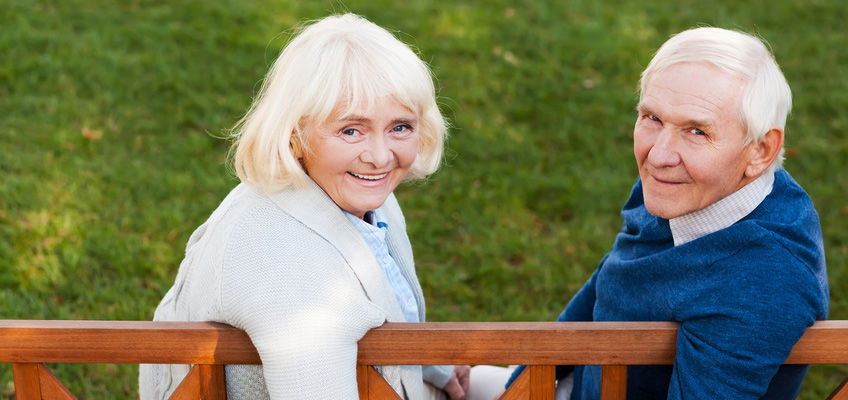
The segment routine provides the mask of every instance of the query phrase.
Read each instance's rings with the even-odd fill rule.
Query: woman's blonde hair
[[[303,27],[285,48],[270,69],[250,109],[233,129],[234,144],[231,153],[236,174],[243,182],[268,192],[278,191],[292,185],[303,188],[309,180],[299,160],[307,149],[307,124],[324,122],[339,112],[348,113],[363,104],[370,108],[386,95],[419,116],[419,144],[416,159],[406,179],[423,178],[434,172],[440,164],[447,127],[436,103],[435,89],[430,69],[411,49],[386,30],[363,18],[353,14],[325,17],[310,25]]]

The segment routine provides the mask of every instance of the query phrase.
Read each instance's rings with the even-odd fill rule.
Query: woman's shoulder
[[[319,261],[324,261],[323,265],[330,260],[341,259],[338,250],[323,237],[301,222],[278,210],[270,210],[256,209],[236,224],[230,233],[224,248],[224,264],[244,268],[250,267],[263,268],[270,265],[287,265],[292,267],[313,264]]]
[[[201,230],[200,234],[203,235],[210,231],[225,235],[228,243],[237,242],[244,240],[262,240],[266,238],[273,239],[281,235],[288,236],[292,235],[307,236],[314,233],[302,222],[292,217],[286,210],[273,200],[271,195],[242,183],[231,191],[216,209],[205,223],[206,228]]]
[[[279,270],[276,266],[287,265],[291,268],[316,262],[316,253],[324,260],[330,260],[337,256],[335,249],[305,224],[290,215],[276,204],[268,195],[259,190],[240,184],[226,197],[205,223],[192,234],[186,249],[186,258],[194,261],[189,264],[198,264],[197,270],[205,274],[212,274],[223,280],[226,274],[235,277],[254,271],[265,274]]]
[[[309,222],[296,218],[272,199],[259,192],[228,229],[226,240],[221,242],[222,257],[220,263],[222,306],[231,314],[243,317],[252,306],[269,307],[266,302],[285,304],[290,308],[297,308],[298,303],[316,307],[320,304],[332,304],[336,307],[364,296],[356,277],[351,270],[340,250],[329,240],[313,229]],[[315,213],[323,212],[316,206]]]

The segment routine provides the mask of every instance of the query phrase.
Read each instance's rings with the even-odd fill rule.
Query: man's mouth
[[[680,182],[671,180],[667,180],[654,177],[654,180],[660,183],[667,184],[677,184],[682,182]]]

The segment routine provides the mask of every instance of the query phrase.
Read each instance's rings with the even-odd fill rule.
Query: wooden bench
[[[602,400],[626,399],[627,365],[672,364],[675,354],[676,324],[664,322],[569,323],[551,322],[500,323],[389,323],[368,333],[359,342],[357,374],[360,399],[396,399],[397,395],[374,369],[372,365],[482,364],[489,365],[522,364],[530,366],[504,395],[502,399],[554,399],[554,366],[565,364],[602,365]],[[158,363],[195,365],[170,399],[226,399],[223,364],[260,364],[260,358],[245,332],[223,324],[167,322],[0,320],[0,362],[12,363],[17,399],[76,399],[42,363]],[[848,321],[823,321],[809,328],[785,362],[793,364],[848,364]],[[848,399],[848,389],[843,381],[828,399]]]

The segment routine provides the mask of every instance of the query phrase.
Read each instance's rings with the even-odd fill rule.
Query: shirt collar
[[[378,235],[384,240],[386,233],[385,229],[388,225],[385,216],[379,208],[371,211],[366,212],[364,219],[361,219],[343,210],[344,214],[352,223],[361,234],[366,233],[370,233]]]
[[[769,171],[730,195],[700,210],[670,219],[669,222],[675,246],[681,245],[725,228],[729,227],[752,212],[771,192],[774,184],[774,171]]]

